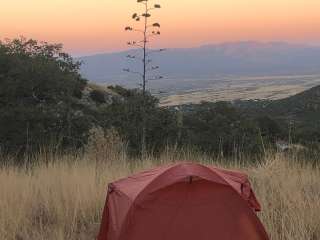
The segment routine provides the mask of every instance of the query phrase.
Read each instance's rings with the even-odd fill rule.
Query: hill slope
[[[278,122],[283,128],[290,132],[290,131],[294,132],[297,138],[306,141],[313,141],[320,142],[320,86],[317,86],[301,93],[281,100],[264,100],[236,101],[234,105],[241,110],[243,116],[258,118],[266,116]]]
[[[278,100],[258,100],[240,101],[236,101],[235,105],[252,113],[259,114],[266,114],[279,117],[288,119],[295,120],[306,118],[306,116],[314,116],[315,120],[320,120],[320,86],[317,86],[303,92],[287,98]]]

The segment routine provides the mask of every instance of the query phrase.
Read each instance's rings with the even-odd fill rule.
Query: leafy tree
[[[90,98],[95,102],[99,104],[101,104],[106,103],[105,94],[106,93],[102,90],[96,89],[90,92]]]
[[[99,120],[105,130],[114,126],[120,134],[128,141],[130,152],[134,154],[140,154],[141,150],[142,138],[140,129],[141,129],[143,123],[142,119],[144,114],[146,114],[147,123],[146,126],[146,133],[148,145],[146,146],[146,150],[158,152],[166,146],[166,144],[175,143],[177,136],[177,125],[176,116],[174,112],[164,108],[160,108],[158,105],[158,99],[147,93],[144,97],[141,90],[137,89],[128,90],[118,86],[110,87],[121,96],[118,101],[114,101],[111,105],[102,106],[99,110],[100,117]],[[141,107],[143,102],[145,102],[145,106]]]
[[[282,136],[283,134],[283,132],[281,128],[278,123],[274,120],[267,116],[261,116],[263,117],[258,117],[256,120],[257,123],[259,128],[260,128],[261,134],[262,136],[267,138],[271,141],[274,142],[278,139],[277,138]]]
[[[86,110],[79,103],[83,89],[86,85],[86,80],[81,77],[79,73],[80,62],[76,62],[67,54],[62,51],[62,45],[58,44],[49,44],[45,42],[40,43],[34,40],[29,40],[23,38],[10,41],[0,42],[0,144],[5,151],[14,152],[22,152],[26,150],[31,151],[52,141],[56,142],[59,138],[59,143],[63,145],[78,144],[89,127],[88,124],[88,116],[82,113]]]
[[[211,153],[230,154],[239,151],[248,152],[246,151],[260,152],[260,147],[259,132],[256,124],[248,119],[244,118],[230,103],[224,102],[212,103],[204,102],[198,105],[194,105],[184,114],[183,131],[184,145],[193,145],[205,152]]]

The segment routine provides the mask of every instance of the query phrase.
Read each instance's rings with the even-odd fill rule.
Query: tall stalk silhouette
[[[135,41],[130,41],[126,43],[131,47],[137,48],[142,50],[142,59],[135,55],[127,55],[127,58],[140,61],[142,60],[142,72],[134,71],[129,68],[123,70],[133,74],[138,74],[141,78],[141,84],[139,84],[142,89],[142,112],[141,110],[142,117],[141,140],[141,153],[143,156],[146,152],[146,126],[147,122],[146,115],[146,99],[147,85],[148,81],[154,80],[158,80],[163,78],[162,76],[156,75],[149,76],[149,72],[154,71],[160,67],[152,65],[152,61],[150,57],[151,53],[161,52],[165,49],[149,50],[148,45],[152,37],[160,36],[160,26],[159,22],[155,22],[150,25],[151,12],[162,7],[158,4],[150,4],[149,0],[137,0],[137,3],[144,5],[143,11],[141,14],[135,13],[132,15],[132,19],[136,22],[141,22],[140,27],[142,28],[137,28],[130,26],[125,27],[125,31],[137,32],[142,34],[142,39]]]

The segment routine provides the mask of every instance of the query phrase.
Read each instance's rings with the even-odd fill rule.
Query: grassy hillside
[[[107,183],[135,172],[158,165],[180,160],[201,162],[205,164],[212,164],[227,168],[238,169],[249,174],[257,195],[263,206],[263,211],[258,215],[268,230],[272,240],[311,240],[320,239],[320,167],[307,164],[304,158],[299,158],[294,154],[287,156],[277,153],[268,155],[258,163],[254,165],[243,164],[242,160],[227,161],[188,152],[177,153],[172,150],[165,151],[159,158],[148,158],[133,162],[129,160],[124,152],[116,146],[104,145],[103,141],[98,148],[90,147],[84,157],[70,156],[59,157],[47,152],[38,156],[38,164],[23,168],[19,168],[8,165],[0,168],[0,210],[0,238],[6,240],[38,240],[42,239],[53,240],[91,240],[95,239],[99,226],[103,205],[105,200]]]
[[[282,128],[284,133],[288,135],[290,131],[297,142],[320,142],[320,86],[318,86],[290,97],[278,100],[259,100],[237,101],[233,105],[239,109],[244,117],[258,118],[261,117],[267,117],[277,122]]]
[[[320,112],[320,86],[317,86],[310,89],[290,97],[278,100],[260,100],[238,101],[237,100],[236,105],[246,110],[252,114],[262,114],[262,113],[270,115],[274,117],[279,118],[294,120],[312,120],[314,119],[319,120]]]
[[[284,99],[276,101],[270,106],[270,111],[276,111],[280,114],[285,113],[288,119],[300,121],[306,121],[310,122],[314,120],[318,121],[317,124],[319,124],[320,116],[320,86],[317,86],[294,96]]]

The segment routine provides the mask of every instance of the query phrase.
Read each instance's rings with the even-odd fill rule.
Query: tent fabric
[[[191,163],[180,163],[148,170],[114,182],[109,184],[107,196],[102,218],[98,240],[145,240],[149,239],[158,240],[210,240],[214,239],[225,240],[267,240],[268,236],[262,224],[254,212],[261,211],[261,207],[252,189],[247,175],[239,172],[222,169]]]

